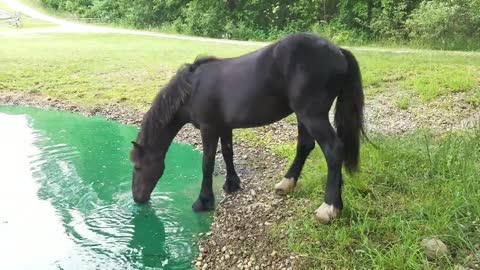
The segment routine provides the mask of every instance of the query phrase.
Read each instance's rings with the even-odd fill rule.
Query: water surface
[[[198,194],[201,178],[201,154],[187,145],[173,144],[167,156],[165,173],[152,195],[151,203],[144,206],[134,204],[131,195],[131,165],[128,159],[130,141],[135,139],[137,131],[135,127],[120,124],[97,117],[89,118],[69,113],[36,109],[26,107],[0,106],[0,269],[189,269],[198,249],[192,235],[209,230],[211,219],[210,214],[197,214],[191,211],[191,205]]]

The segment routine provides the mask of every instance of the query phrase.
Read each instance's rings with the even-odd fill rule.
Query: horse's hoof
[[[198,212],[210,211],[214,209],[214,198],[208,199],[204,199],[198,198],[192,206],[193,211]]]
[[[240,180],[238,176],[232,176],[226,180],[223,186],[223,188],[224,192],[228,194],[238,191],[240,188]]]
[[[294,191],[296,184],[295,180],[294,179],[284,178],[284,179],[275,185],[275,191],[276,193],[281,195],[285,195]]]
[[[322,224],[327,224],[331,222],[332,220],[337,218],[340,214],[340,210],[335,207],[332,205],[327,204],[324,202],[315,212],[315,220]]]

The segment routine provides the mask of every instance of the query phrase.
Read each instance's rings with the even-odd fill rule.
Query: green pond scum
[[[165,173],[152,195],[152,201],[146,205],[135,205],[131,195],[131,180],[132,166],[129,160],[130,142],[137,136],[137,128],[106,120],[100,117],[86,117],[72,113],[13,106],[0,106],[0,162],[1,166],[0,213],[0,269],[191,269],[198,250],[194,235],[210,230],[211,214],[196,214],[190,208],[199,190],[201,177],[201,154],[190,146],[174,143],[167,154]]]

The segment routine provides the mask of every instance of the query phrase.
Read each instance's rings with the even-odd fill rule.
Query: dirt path
[[[0,2],[4,3],[12,10],[20,12],[32,18],[52,23],[59,26],[54,27],[25,29],[17,29],[0,32],[0,35],[38,34],[39,33],[76,33],[119,34],[124,34],[146,36],[163,38],[184,40],[204,42],[208,42],[228,44],[250,46],[262,46],[268,44],[263,42],[238,41],[232,40],[214,39],[189,36],[177,35],[154,32],[107,27],[72,22],[47,15],[28,6],[17,0],[0,0]]]

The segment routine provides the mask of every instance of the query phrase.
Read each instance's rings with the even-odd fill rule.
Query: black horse
[[[197,59],[194,63],[182,67],[164,89],[160,91],[144,118],[130,157],[134,165],[132,189],[134,201],[144,203],[150,199],[150,195],[164,170],[164,160],[170,144],[178,132],[187,122],[200,129],[203,146],[203,178],[199,197],[192,207],[196,212],[214,209],[214,195],[212,189],[212,176],[217,145],[219,138],[227,172],[224,191],[230,193],[240,189],[240,180],[235,171],[233,162],[232,129],[256,127],[273,123],[295,113],[298,120],[298,140],[295,158],[283,180],[274,187],[281,195],[293,191],[307,157],[317,142],[324,154],[328,165],[328,177],[324,202],[315,212],[316,219],[322,223],[327,223],[338,216],[343,206],[341,195],[342,179],[342,163],[350,174],[357,171],[359,160],[360,137],[363,133],[363,114],[364,98],[359,66],[352,53],[331,43],[322,37],[307,33],[296,33],[258,50],[236,58],[219,59],[212,57]],[[329,121],[328,114],[335,98],[337,98],[335,113],[336,133]]]

